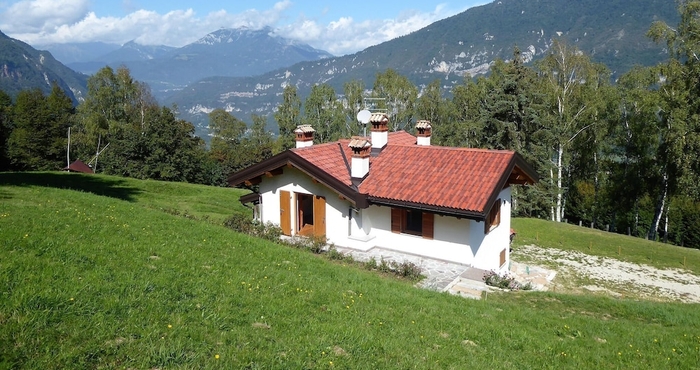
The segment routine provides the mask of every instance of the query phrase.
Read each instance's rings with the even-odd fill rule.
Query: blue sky
[[[353,0],[343,2],[320,0],[195,1],[169,0],[0,0],[0,31],[36,46],[57,43],[101,41],[120,44],[133,40],[142,44],[180,46],[190,43],[219,28],[244,26],[256,29],[270,25],[279,35],[297,40],[338,55],[352,53],[393,38],[410,33],[438,20],[457,14],[473,6],[487,4],[489,0],[435,1],[427,0],[381,1]]]

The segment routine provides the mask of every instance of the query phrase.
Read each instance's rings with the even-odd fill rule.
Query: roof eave
[[[368,196],[367,199],[369,204],[374,204],[382,206],[386,206],[409,209],[418,209],[416,210],[426,211],[441,215],[472,219],[478,221],[483,221],[485,218],[485,214],[480,212],[476,211],[433,205],[383,198]]]
[[[494,204],[499,198],[500,193],[506,186],[511,184],[509,181],[511,175],[517,166],[524,175],[528,177],[524,182],[527,184],[533,184],[539,180],[539,177],[537,173],[524,159],[521,155],[516,152],[513,152],[513,156],[509,162],[507,167],[501,175],[497,184],[485,205],[483,216],[485,217],[490,211]]]
[[[350,186],[346,184],[325,172],[292,151],[288,150],[259,163],[232,174],[226,179],[229,186],[234,187],[254,178],[262,176],[266,173],[285,166],[290,165],[298,169],[322,184],[333,190],[357,207],[366,208],[367,204],[366,197],[358,192]]]

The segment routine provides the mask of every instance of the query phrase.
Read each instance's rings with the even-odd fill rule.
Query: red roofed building
[[[431,127],[428,121],[419,121],[416,126],[417,137],[402,131],[389,133],[387,116],[380,113],[371,116],[371,137],[357,137],[330,143],[309,145],[309,135],[313,135],[313,129],[307,125],[297,131],[298,146],[229,176],[228,181],[231,186],[257,186],[259,192],[244,196],[240,201],[257,203],[256,217],[261,221],[279,225],[285,235],[322,236],[335,245],[363,250],[379,247],[473,266],[480,269],[507,270],[509,259],[511,196],[511,184],[533,184],[538,179],[535,171],[516,152],[434,146],[430,144]]]
[[[63,169],[70,172],[77,172],[93,174],[94,172],[92,168],[80,160],[76,160],[68,166]]]

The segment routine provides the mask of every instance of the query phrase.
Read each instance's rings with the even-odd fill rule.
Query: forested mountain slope
[[[468,10],[452,17],[434,23],[416,32],[366,49],[352,55],[302,63],[259,76],[246,78],[209,78],[193,84],[168,100],[167,104],[176,103],[187,118],[195,122],[201,122],[205,113],[219,106],[235,112],[243,119],[248,119],[250,113],[269,113],[278,105],[283,87],[291,84],[297,86],[301,95],[306,95],[314,84],[327,83],[340,92],[344,83],[353,79],[362,80],[369,89],[377,73],[392,68],[420,86],[439,78],[447,88],[463,81],[464,77],[487,73],[494,59],[511,59],[515,45],[520,49],[528,62],[541,58],[551,46],[554,39],[562,39],[591,56],[594,61],[604,63],[617,77],[636,64],[653,65],[667,58],[663,45],[657,45],[644,35],[654,20],[663,20],[670,24],[677,24],[678,16],[675,2],[667,0],[580,0],[572,1],[550,0],[500,0]]]
[[[87,76],[78,73],[70,69],[59,62],[47,51],[40,51],[21,41],[11,38],[0,32],[0,90],[14,96],[21,90],[39,88],[46,94],[51,93],[51,87],[54,82],[60,87],[76,102],[83,98],[86,91],[87,81]]]

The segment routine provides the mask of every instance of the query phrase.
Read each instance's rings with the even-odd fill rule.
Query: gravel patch
[[[517,261],[518,254],[539,261],[546,261],[558,266],[559,275],[574,274],[588,280],[585,285],[580,288],[590,291],[607,293],[614,296],[619,295],[619,290],[626,292],[632,292],[641,297],[652,299],[671,300],[689,303],[700,303],[700,277],[687,270],[679,269],[660,269],[648,265],[625,262],[612,258],[589,255],[581,252],[560,250],[555,248],[544,248],[531,245],[518,247],[517,253],[512,258]]]

